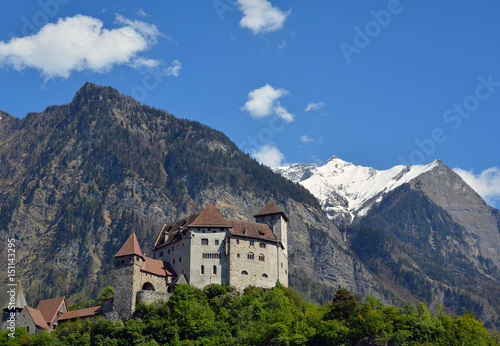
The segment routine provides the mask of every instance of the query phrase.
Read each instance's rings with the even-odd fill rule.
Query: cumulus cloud
[[[265,0],[237,0],[239,10],[243,13],[243,17],[239,23],[241,27],[250,29],[254,35],[259,33],[276,31],[282,28],[287,17],[291,11],[285,12],[276,7],[273,7],[269,1]]]
[[[497,167],[493,167],[485,170],[478,174],[475,174],[473,170],[469,171],[464,170],[459,168],[454,168],[453,170],[470,186],[490,205],[494,205],[496,200],[500,200],[500,169]]]
[[[260,88],[250,91],[248,95],[248,100],[242,108],[244,110],[248,111],[253,118],[261,118],[273,115],[280,117],[288,122],[292,122],[294,119],[294,115],[288,112],[280,103],[278,99],[285,95],[289,95],[289,91],[281,88],[277,90],[268,84]]]
[[[303,142],[313,142],[314,140],[315,139],[311,138],[307,135],[302,135],[304,136],[300,136],[300,140]]]
[[[309,102],[306,108],[305,107],[305,112],[308,112],[312,110],[318,110],[322,108],[325,104],[324,102],[315,103]]]
[[[19,38],[13,38],[7,42],[0,41],[0,67],[10,67],[19,71],[29,68],[37,69],[46,80],[57,77],[67,78],[75,71],[107,72],[115,65],[127,65],[137,68],[143,66],[149,67],[158,65],[160,61],[142,58],[138,54],[153,46],[161,35],[156,26],[145,22],[127,19],[120,15],[116,15],[116,24],[121,24],[119,28],[109,30],[103,27],[102,20],[80,14],[73,17],[61,18],[55,23],[47,24],[36,34]]]
[[[261,163],[268,166],[272,168],[276,168],[282,166],[284,161],[285,157],[275,145],[271,144],[266,144],[258,150],[253,149],[251,156]]]
[[[172,63],[165,71],[165,73],[169,76],[171,76],[178,77],[182,66],[180,61],[176,59]]]

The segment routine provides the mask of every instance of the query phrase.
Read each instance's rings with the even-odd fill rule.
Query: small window
[[[281,268],[283,268],[283,263],[281,263]]]
[[[240,258],[240,254],[238,252],[237,257],[238,258]]]
[[[219,240],[216,239],[215,241],[215,245],[219,245]]]
[[[262,274],[263,279],[264,278],[268,278],[268,275],[264,273],[265,274]]]
[[[159,257],[162,258],[163,256],[163,252],[162,250],[159,254]]]
[[[170,254],[170,249],[168,249],[167,252],[167,254]]]
[[[250,246],[254,246],[255,241],[254,243],[254,241],[250,241]]]
[[[175,258],[171,261],[173,261],[173,264],[175,264]]]
[[[183,258],[179,257],[179,262],[183,261],[182,260],[182,259]]]
[[[242,275],[248,275],[248,272],[244,270],[244,271],[241,272]]]
[[[260,247],[262,248],[266,248],[266,244],[264,243],[260,243]]]
[[[208,245],[208,239],[206,238],[204,238],[201,240],[202,244],[203,245]]]
[[[216,275],[217,273],[217,266],[214,265],[213,268],[213,274]]]
[[[239,244],[239,239],[236,239],[236,244]]]
[[[172,252],[176,251],[175,250],[175,246],[172,247]]]
[[[265,261],[265,258],[263,254],[260,254],[259,257],[259,261]]]
[[[287,270],[285,270],[285,274],[288,275]]]
[[[253,260],[254,258],[254,254],[252,253],[248,253],[247,255],[247,259]]]
[[[201,269],[201,275],[204,275],[204,267],[202,264]]]

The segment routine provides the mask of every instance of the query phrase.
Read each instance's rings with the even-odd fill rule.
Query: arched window
[[[201,268],[201,275],[204,275],[204,265],[202,265]]]
[[[248,272],[244,270],[244,271],[241,272],[242,275],[248,275]]]
[[[265,274],[262,274],[263,279],[264,278],[268,278],[268,275],[264,273]]]
[[[142,286],[142,290],[153,291],[155,291],[154,287],[151,283],[147,282]]]
[[[259,257],[259,261],[265,261],[265,256],[262,254],[260,254]]]
[[[207,238],[203,238],[202,240],[201,238],[201,244],[204,245],[208,245],[208,239]]]
[[[248,253],[247,255],[247,259],[253,260],[254,258],[254,254],[252,253]]]
[[[217,273],[217,267],[215,264],[213,267],[213,274],[216,275]]]

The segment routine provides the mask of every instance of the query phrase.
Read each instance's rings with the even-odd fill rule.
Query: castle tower
[[[137,292],[141,290],[140,270],[146,258],[143,255],[135,233],[133,233],[127,240],[119,251],[114,255],[115,263],[114,288],[115,290],[113,301],[113,314],[115,319],[127,320],[133,315],[136,305],[136,298]]]
[[[11,327],[11,322],[16,320],[19,315],[27,305],[25,296],[20,281],[17,281],[16,286],[9,286],[2,305],[3,312],[2,317],[2,329],[6,329],[7,327]]]
[[[287,252],[288,245],[287,232],[288,218],[284,212],[277,207],[276,203],[271,199],[258,213],[254,215],[257,223],[268,223],[271,227],[274,234],[279,243],[277,256],[279,261],[278,266],[278,279],[283,286],[288,286],[288,250]]]

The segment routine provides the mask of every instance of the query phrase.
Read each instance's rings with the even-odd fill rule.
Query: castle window
[[[201,244],[204,245],[208,245],[208,239],[207,238],[203,238],[201,241]]]
[[[239,239],[236,239],[236,244],[239,244]]]
[[[171,261],[173,261],[173,264],[175,264],[175,258]]]
[[[248,253],[247,255],[247,259],[253,260],[254,258],[254,254],[252,253]]]
[[[176,251],[175,250],[175,246],[172,247],[172,252]]]
[[[262,248],[266,248],[266,244],[264,243],[260,243],[260,247]]]
[[[240,258],[240,254],[238,252],[237,257],[238,258]]]
[[[216,275],[217,273],[217,266],[214,265],[213,268],[213,274]]]
[[[142,287],[142,290],[153,291],[155,291],[155,289],[153,285],[150,283],[149,282],[145,283]]]
[[[255,241],[254,243],[254,241],[250,241],[250,246],[254,246]]]
[[[204,275],[204,267],[202,264],[201,269],[201,275]]]
[[[170,249],[168,249],[167,252],[167,254],[170,254]]]
[[[179,262],[183,261],[182,260],[182,259],[183,258],[179,257]]]
[[[285,270],[285,274],[288,275],[287,270]]]
[[[281,263],[281,268],[283,268],[283,263]]]
[[[265,274],[262,274],[263,279],[264,278],[268,278],[268,275],[264,273]]]
[[[241,272],[242,275],[248,275],[248,272],[244,270],[244,271]]]
[[[264,261],[265,259],[264,255],[262,254],[260,254],[259,257],[259,261]]]
[[[220,253],[203,253],[203,259],[219,259],[220,257]]]
[[[215,245],[219,245],[219,240],[215,240]]]
[[[162,258],[163,256],[163,251],[159,253],[159,257]]]

